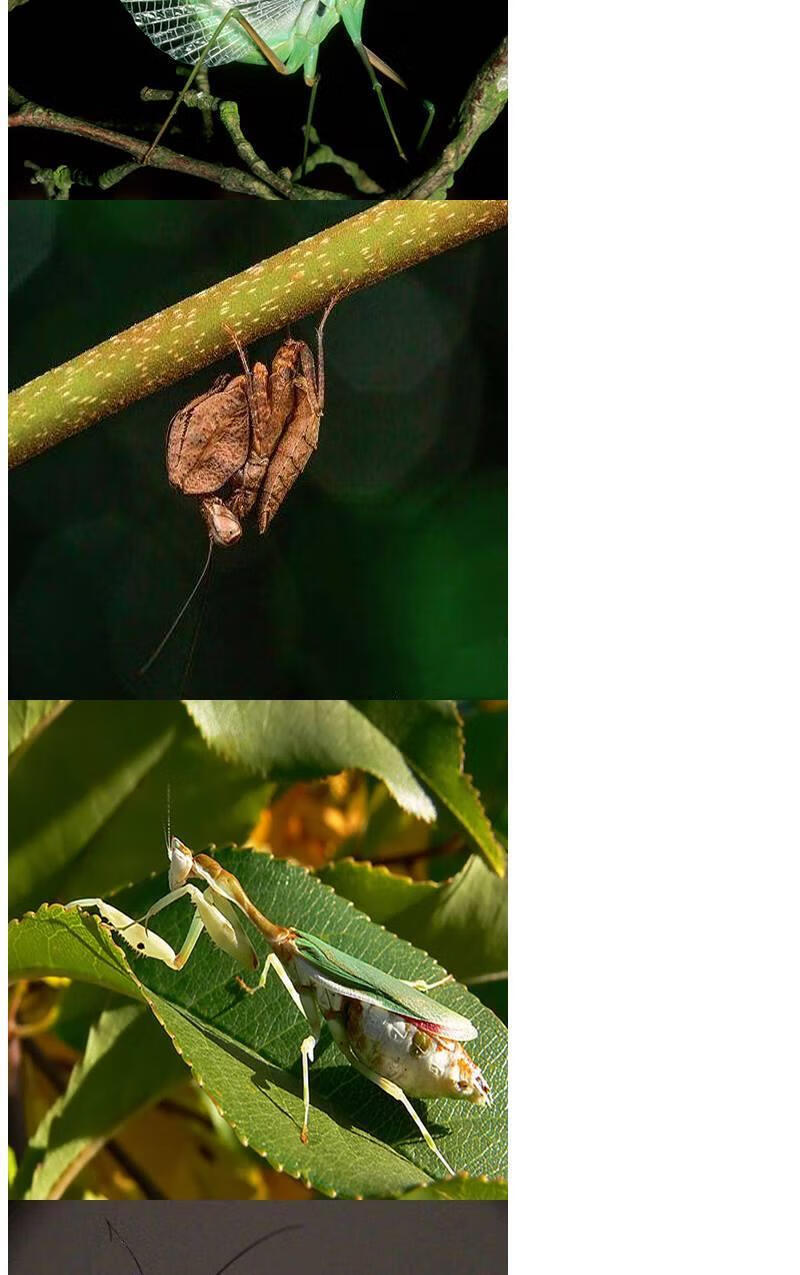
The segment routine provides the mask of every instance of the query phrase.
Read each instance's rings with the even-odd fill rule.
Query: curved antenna
[[[189,647],[180,681],[178,694],[183,697],[192,666],[195,653],[206,612],[210,590],[207,586],[203,590],[201,603],[194,627],[191,643]],[[210,579],[210,574],[213,569],[213,560],[209,567],[209,574],[207,578],[207,584]]]
[[[138,671],[137,676],[141,677],[148,671],[165,647],[175,631],[201,585],[210,566],[214,541],[209,537],[209,546],[207,556],[201,572],[192,590],[180,609],[172,624],[151,655]]]
[[[247,1245],[219,1269],[216,1275],[221,1275],[243,1256],[257,1247],[271,1239],[276,1237],[281,1234],[291,1231],[304,1229],[303,1224],[289,1224],[265,1235]]]
[[[134,1252],[131,1247],[115,1228],[107,1217],[105,1219],[109,1232],[109,1240],[117,1239],[129,1253],[133,1260],[140,1275],[144,1275],[142,1268]]]

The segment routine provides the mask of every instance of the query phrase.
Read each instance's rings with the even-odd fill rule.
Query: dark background
[[[315,120],[321,139],[339,153],[359,162],[387,191],[398,188],[438,157],[451,134],[451,123],[471,81],[506,33],[507,5],[459,5],[452,0],[366,0],[364,42],[405,78],[411,92],[385,84],[389,109],[412,164],[404,165],[397,155],[365,71],[341,22],[323,43],[319,57],[320,83]],[[138,98],[141,87],[173,88],[177,82],[173,59],[154,48],[118,0],[29,0],[9,18],[9,74],[12,87],[39,104],[152,140],[168,110],[164,103],[143,105]],[[244,132],[261,156],[275,168],[299,164],[308,96],[301,72],[284,78],[266,66],[231,64],[211,71],[211,92],[239,102]],[[10,198],[42,198],[42,187],[32,184],[24,160],[52,169],[63,163],[94,176],[124,161],[125,153],[62,134],[21,127],[9,130]],[[507,190],[507,129],[505,112],[477,146],[460,173],[452,193],[457,197],[505,197]],[[225,197],[223,192],[208,182],[148,169],[131,175],[101,197],[115,199],[156,198],[208,199]],[[173,149],[226,164],[240,163],[222,126],[210,151],[206,148],[198,111],[183,111],[165,141]],[[422,155],[413,152],[425,118],[420,100],[430,98],[438,108],[434,127]],[[314,173],[313,184],[350,194],[351,189],[337,168],[327,165]],[[97,188],[74,186],[71,198],[99,197]]]
[[[196,504],[168,487],[164,465],[165,428],[176,411],[236,361],[228,360],[147,398],[13,471],[10,476],[10,693],[12,697],[228,696],[505,698],[506,693],[507,437],[506,236],[503,231],[451,252],[342,302],[327,327],[327,402],[318,451],[264,538],[251,527],[237,547],[216,552],[192,668],[183,675],[199,609],[196,604],[148,676],[136,676],[192,587],[206,554],[207,536]],[[183,202],[37,203],[10,203],[10,376],[12,388],[160,309],[358,210],[360,204]],[[277,334],[254,346],[252,356],[270,359],[280,339]],[[313,339],[313,319],[297,333]]]
[[[397,1202],[317,1202],[309,1205],[275,1200],[259,1206],[251,1202],[52,1202],[12,1204],[9,1227],[9,1262],[16,1275],[33,1275],[53,1268],[55,1254],[60,1275],[133,1275],[137,1267],[122,1241],[135,1253],[144,1275],[170,1275],[191,1271],[193,1275],[216,1275],[227,1262],[232,1275],[261,1275],[265,1272],[324,1272],[328,1275],[407,1275],[439,1275],[450,1270],[465,1275],[504,1275],[507,1270],[507,1204],[486,1202],[462,1203],[425,1202],[402,1206]],[[234,1256],[246,1246],[281,1227],[300,1227],[275,1236],[233,1263]],[[121,1238],[109,1239],[108,1218]]]

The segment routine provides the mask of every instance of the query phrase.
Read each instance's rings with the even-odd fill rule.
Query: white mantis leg
[[[309,1065],[314,1060],[314,1050],[322,1029],[322,1018],[316,1002],[312,994],[308,993],[303,997],[304,1011],[312,1030],[312,1034],[305,1038],[301,1045],[301,1056],[303,1072],[304,1116],[303,1127],[301,1133],[301,1141],[307,1144],[310,1105]]]
[[[190,956],[204,927],[213,942],[245,968],[256,968],[257,960],[254,950],[237,917],[228,903],[210,887],[203,892],[192,884],[186,884],[168,893],[151,906],[140,921],[146,929],[151,919],[161,911],[183,897],[188,897],[196,912],[185,941],[176,958],[175,968],[182,968]]]
[[[204,927],[213,942],[245,968],[255,969],[258,963],[255,951],[242,926],[239,918],[231,904],[210,886],[202,893],[194,884],[186,884],[162,897],[150,908],[142,919],[142,925],[146,927],[153,916],[182,897],[188,897],[197,912],[183,946],[177,956],[175,968],[181,968],[188,959]]]
[[[187,884],[169,892],[150,907],[141,919],[141,923],[146,929],[152,917],[165,908],[181,898],[185,896],[192,898],[192,902],[194,902],[193,894],[199,895],[199,892],[195,886],[191,884]]]
[[[363,1064],[352,1052],[348,1051],[349,1060],[356,1069],[390,1096],[403,1105],[415,1123],[426,1143],[438,1158],[451,1176],[455,1177],[455,1172],[446,1159],[437,1147],[431,1135],[411,1103],[408,1097],[398,1085],[375,1072]]]
[[[308,1015],[299,995],[280,960],[275,953],[270,953],[266,960],[258,982],[255,986],[251,987],[242,980],[238,980],[243,989],[252,994],[260,990],[265,986],[269,970],[274,969],[300,1013],[307,1019]]]
[[[269,953],[258,982],[253,988],[238,978],[239,985],[251,995],[265,987],[270,968],[274,970],[299,1011],[309,1023],[312,1033],[301,1042],[301,1056],[303,1079],[304,1119],[300,1137],[305,1144],[308,1140],[308,1126],[310,1107],[309,1063],[313,1062],[314,1052],[322,1027],[322,1020],[317,1006],[312,996],[307,996],[304,1001],[298,993],[283,965],[275,953]]]

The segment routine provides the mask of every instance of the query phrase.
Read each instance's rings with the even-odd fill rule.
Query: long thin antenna
[[[135,1263],[140,1275],[144,1275],[144,1273],[138,1259],[130,1246],[124,1238],[120,1234],[112,1224],[108,1218],[105,1219],[109,1232],[109,1239],[116,1238],[125,1248],[129,1253]]]
[[[304,1229],[302,1224],[289,1224],[263,1236],[251,1243],[241,1250],[223,1266],[218,1270],[217,1275],[221,1275],[243,1256],[255,1248],[273,1238],[283,1233],[295,1230]]]
[[[171,787],[168,782],[166,792],[166,823],[165,836],[167,853],[169,854],[171,843]]]
[[[213,548],[213,542],[209,536],[209,546],[205,564],[191,592],[182,606],[169,629],[147,661],[138,671],[137,676],[143,676],[157,659],[177,628],[182,618],[195,596],[203,581],[210,565]]]
[[[209,572],[206,578],[206,586],[203,590],[201,603],[194,626],[192,637],[184,665],[179,688],[179,696],[183,696],[192,666],[195,653],[208,602],[210,589],[208,587],[215,560],[212,560],[209,568]]]

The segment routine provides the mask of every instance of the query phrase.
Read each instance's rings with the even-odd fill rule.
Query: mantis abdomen
[[[425,1028],[430,1027],[357,1000],[351,1000],[346,1003],[341,1022],[349,1045],[357,1059],[366,1067],[396,1084],[408,1095],[423,1098],[444,1097],[465,1099],[484,1106],[489,1100],[489,1089],[479,1068],[470,1057],[462,1044]],[[337,1036],[331,1023],[332,1035]]]

